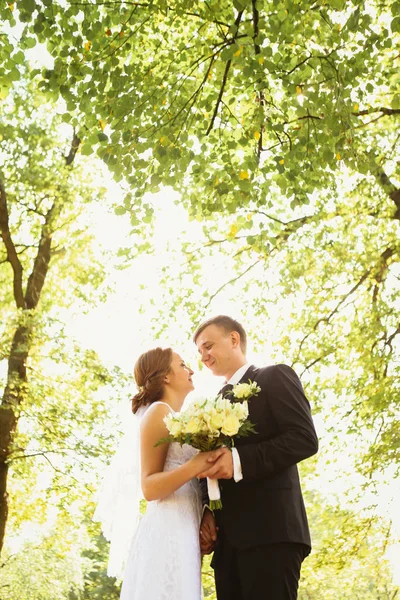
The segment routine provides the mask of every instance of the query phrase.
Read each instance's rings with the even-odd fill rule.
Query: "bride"
[[[129,551],[121,591],[121,600],[202,600],[201,573],[201,556],[199,542],[199,528],[201,517],[201,498],[199,485],[196,476],[209,466],[210,452],[199,453],[188,445],[181,446],[177,443],[155,445],[159,439],[168,436],[168,431],[163,420],[166,415],[180,410],[188,393],[194,389],[192,379],[193,371],[187,367],[179,355],[171,349],[156,348],[141,355],[135,364],[134,375],[139,390],[132,400],[132,410],[140,420],[141,489],[147,504],[147,510],[140,522]],[[212,459],[216,460],[219,454],[214,450]]]

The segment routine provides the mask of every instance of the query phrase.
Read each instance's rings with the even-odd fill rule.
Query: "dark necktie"
[[[228,383],[224,385],[219,392],[223,397],[227,397],[231,398],[231,394],[226,395],[228,394],[226,393],[230,391],[233,389],[233,385]]]

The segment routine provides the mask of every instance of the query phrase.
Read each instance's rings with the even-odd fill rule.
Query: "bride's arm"
[[[149,501],[161,499],[168,496],[190,480],[197,476],[207,465],[207,460],[211,453],[207,452],[197,454],[187,462],[170,471],[163,471],[169,444],[165,443],[155,447],[157,441],[170,435],[163,420],[169,411],[167,406],[160,404],[151,408],[144,417],[141,426],[141,482],[144,498]]]

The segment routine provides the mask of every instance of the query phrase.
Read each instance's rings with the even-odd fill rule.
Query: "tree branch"
[[[391,351],[393,351],[392,342],[395,337],[400,334],[400,323],[399,326],[397,328],[389,337],[385,342],[385,345],[390,347]]]
[[[256,0],[252,0],[252,8],[253,28],[254,34],[253,36],[255,53],[257,57],[257,55],[261,54],[261,47],[256,41],[259,34],[259,13],[257,5]],[[263,150],[263,143],[264,119],[265,115],[263,109],[263,116],[262,120],[260,124],[259,139],[257,141],[257,155],[259,161]],[[258,99],[261,107],[265,107],[265,99],[264,90],[259,91]]]
[[[210,296],[209,300],[205,306],[204,309],[204,313],[210,305],[212,301],[223,289],[229,285],[234,283],[240,279],[245,275],[259,263],[261,262],[261,259],[258,259],[248,267],[241,273],[237,276],[231,279],[223,284]]]
[[[310,336],[315,332],[318,327],[322,322],[329,323],[330,319],[337,313],[344,302],[358,289],[371,273],[372,268],[371,268],[364,272],[362,276],[358,281],[351,289],[350,291],[343,295],[341,299],[336,306],[330,313],[328,316],[319,318],[314,325],[310,331],[304,336],[300,342],[296,358],[293,362],[293,365],[297,363],[300,357],[301,352],[303,345]]]
[[[388,176],[382,167],[377,165],[375,175],[379,183],[384,190],[392,201],[394,202],[396,209],[393,215],[392,219],[400,220],[400,190],[393,184]]]
[[[300,375],[300,379],[304,374],[305,372],[311,368],[316,364],[328,356],[330,356],[334,351],[334,349],[331,349],[322,355],[312,361],[305,366],[301,374]]]
[[[363,116],[378,113],[376,112],[382,113],[382,116],[400,115],[400,109],[395,109],[383,107],[379,107],[381,108],[373,108],[351,113],[354,116]]]
[[[64,157],[66,162],[66,166],[71,166],[74,160],[81,141],[74,130],[73,134],[73,138],[71,143],[70,150],[68,155]]]
[[[49,464],[55,472],[60,473],[60,474],[70,478],[79,484],[83,483],[78,479],[72,475],[68,473],[66,473],[60,469],[53,465],[49,458],[44,453],[42,456]],[[92,493],[93,491],[87,484],[83,484],[84,486],[88,491]]]
[[[53,204],[46,216],[45,222],[42,228],[38,249],[33,268],[28,280],[25,298],[25,304],[28,309],[36,308],[45,280],[49,266],[51,255],[51,250],[52,234],[50,225],[55,209],[55,204]]]
[[[298,68],[310,60],[314,56],[310,55],[301,61],[293,67],[290,71],[286,72],[285,71],[285,76],[289,76],[292,73]]]
[[[13,271],[13,287],[15,303],[18,308],[25,308],[25,303],[23,291],[23,283],[22,279],[23,275],[23,268],[18,256],[15,246],[12,239],[9,227],[9,218],[6,193],[3,182],[0,179],[0,231],[7,254],[7,261],[11,264]]]
[[[226,84],[232,60],[231,59],[227,61],[224,73],[220,90],[217,101],[209,127],[207,128],[206,135],[209,135],[214,125],[215,120],[217,116],[220,104],[222,99]],[[232,39],[232,44],[236,40],[239,29],[239,25],[243,14],[243,10],[239,12],[235,21],[235,25],[237,28],[235,34]]]

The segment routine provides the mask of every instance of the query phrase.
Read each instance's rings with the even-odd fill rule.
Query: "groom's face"
[[[215,325],[208,325],[198,336],[196,340],[196,345],[202,361],[206,367],[210,369],[213,374],[217,376],[225,376],[229,369],[235,355],[235,348],[237,347],[236,332],[228,333],[222,328]]]

